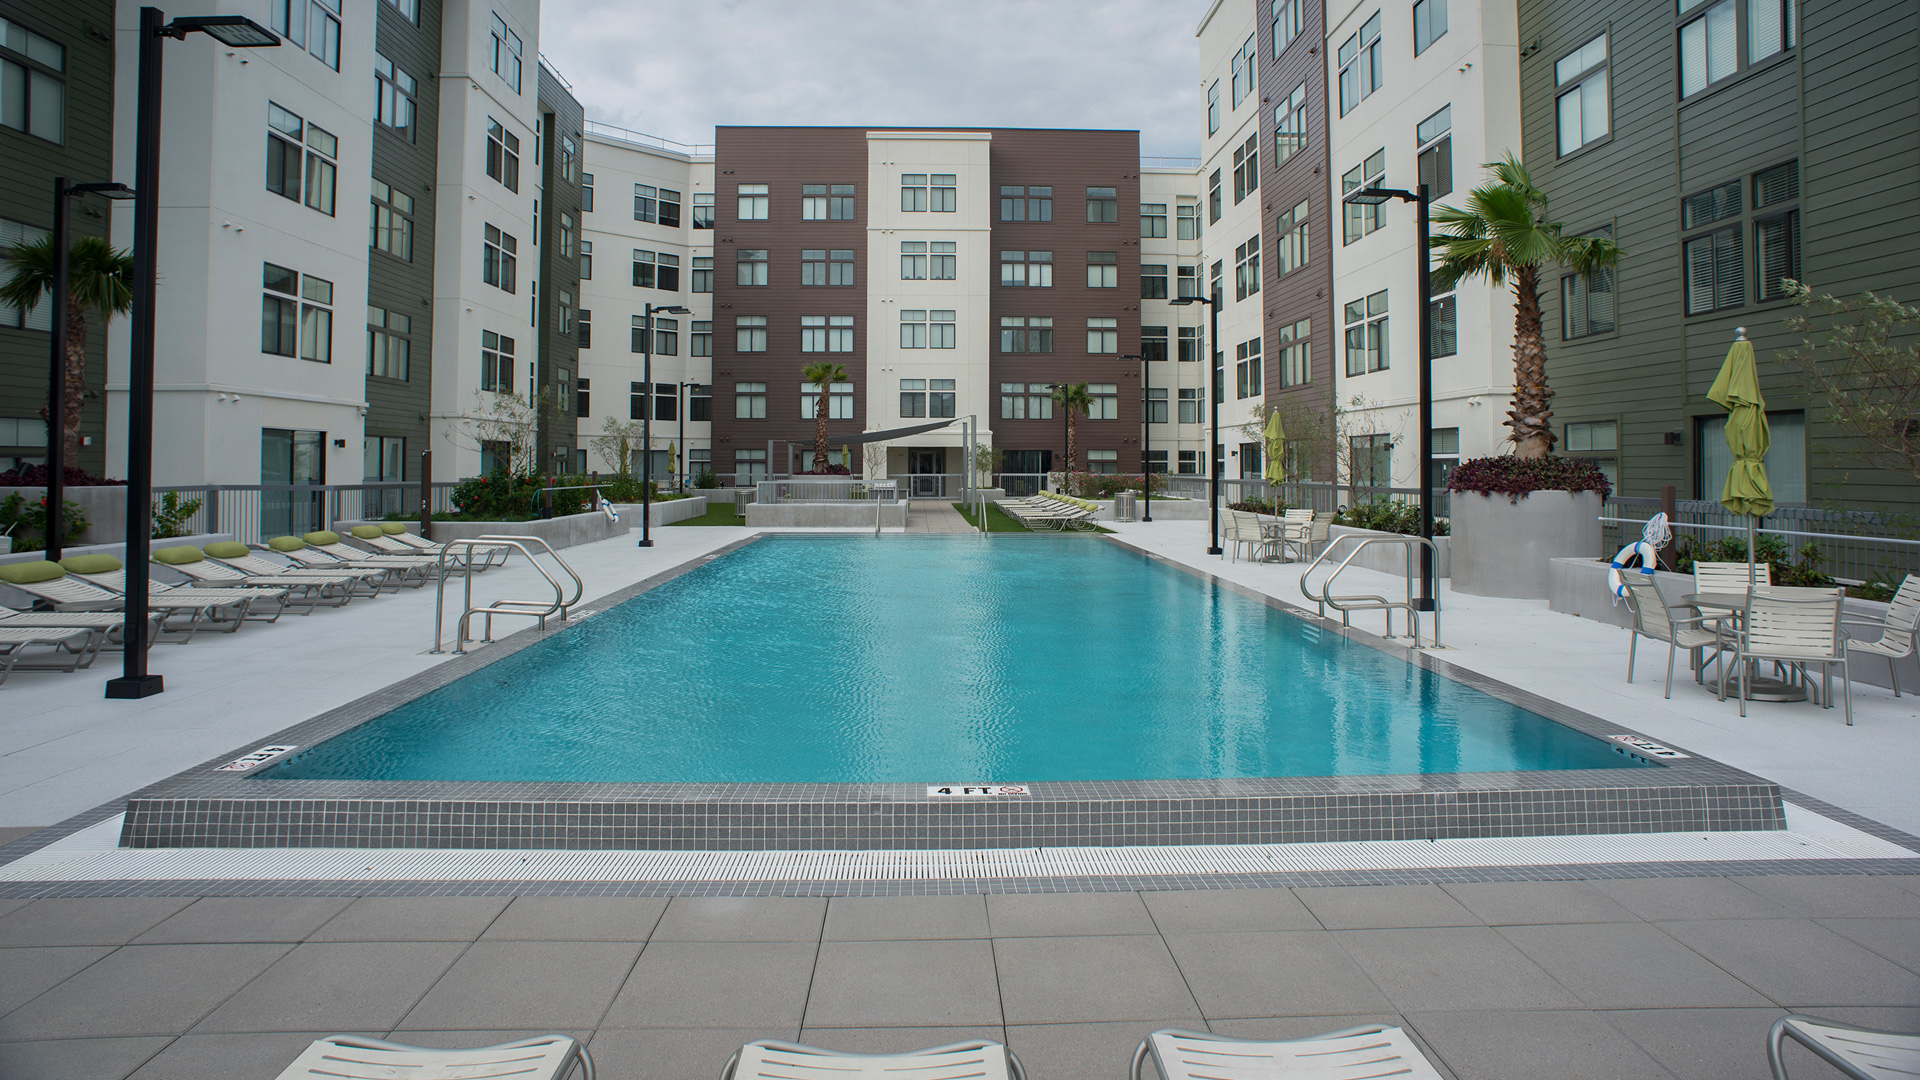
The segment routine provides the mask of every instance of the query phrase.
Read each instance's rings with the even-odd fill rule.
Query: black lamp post
[[[651,356],[653,345],[653,317],[656,312],[665,315],[680,315],[691,314],[691,310],[681,306],[656,306],[650,303],[644,306],[642,344],[643,366],[646,406],[643,412],[642,525],[643,536],[638,543],[638,547],[649,547],[653,544],[650,534],[650,486],[651,446],[650,423],[655,403],[655,389],[651,377]]]
[[[1218,413],[1224,397],[1224,375],[1221,363],[1212,363],[1210,396],[1211,444],[1209,448],[1211,542],[1206,554],[1219,555],[1223,553],[1219,530],[1219,506],[1221,470]],[[1209,346],[1217,351],[1220,297],[1196,296],[1174,298],[1168,303],[1182,306],[1198,303],[1207,304],[1210,310],[1209,341],[1201,342],[1204,353]]]
[[[1417,245],[1420,261],[1418,292],[1419,313],[1418,388],[1420,443],[1419,447],[1420,535],[1430,542],[1433,536],[1432,377],[1431,274],[1429,210],[1429,186],[1423,183],[1414,191],[1364,187],[1349,194],[1344,201],[1349,204],[1369,206],[1379,205],[1391,199],[1415,203],[1417,212]],[[1428,543],[1421,546],[1422,595],[1414,600],[1415,610],[1436,611],[1437,585],[1432,545]]]
[[[120,183],[69,184],[66,177],[57,177],[54,183],[55,196],[52,238],[54,261],[50,306],[52,314],[50,378],[47,411],[48,418],[45,551],[47,561],[58,561],[62,558],[65,451],[66,355],[68,344],[67,310],[69,293],[69,197],[80,194],[97,193],[116,200],[133,198],[133,190]]]
[[[163,678],[146,670],[149,608],[155,317],[163,46],[165,38],[184,39],[190,32],[201,31],[232,48],[272,47],[282,43],[275,34],[241,15],[183,17],[169,23],[159,8],[141,7],[138,46],[133,300],[131,313],[128,447],[127,528],[123,641],[123,676],[107,681],[105,695],[109,699],[138,699],[163,692]]]
[[[1149,361],[1144,354],[1130,354],[1117,357],[1121,361],[1139,360],[1142,364],[1141,399],[1143,414],[1141,461],[1143,478],[1144,503],[1142,522],[1151,522],[1151,473],[1148,452],[1150,448],[1151,403],[1148,395]]]

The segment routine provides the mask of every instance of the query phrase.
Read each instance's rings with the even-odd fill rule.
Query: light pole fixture
[[[1418,280],[1419,332],[1418,367],[1420,535],[1429,542],[1421,546],[1422,595],[1413,601],[1415,610],[1432,611],[1437,609],[1437,581],[1435,575],[1432,502],[1434,481],[1434,463],[1432,453],[1433,426],[1430,225],[1429,221],[1430,187],[1423,183],[1414,191],[1365,186],[1345,196],[1344,203],[1374,207],[1393,199],[1416,204],[1417,217],[1417,249],[1421,267]]]
[[[1116,357],[1121,361],[1140,361],[1142,365],[1141,401],[1143,414],[1142,425],[1141,459],[1143,483],[1144,503],[1142,522],[1151,522],[1151,473],[1148,453],[1150,446],[1151,402],[1148,396],[1149,370],[1150,363],[1144,354],[1129,354]]]
[[[655,407],[655,390],[651,376],[651,358],[653,346],[653,318],[656,312],[665,315],[691,315],[690,309],[678,305],[657,307],[649,302],[644,306],[642,345],[643,367],[643,384],[645,388],[645,407],[643,412],[642,483],[642,537],[638,543],[639,547],[651,547],[653,543],[650,534],[651,443],[650,424]]]
[[[124,617],[123,634],[123,676],[107,681],[104,695],[110,699],[138,699],[163,692],[163,678],[147,671],[149,625],[155,314],[164,42],[199,30],[234,49],[280,46],[280,37],[242,15],[185,17],[169,23],[160,8],[141,7],[138,34],[135,197],[133,294],[130,322],[130,355]]]
[[[47,411],[46,500],[45,559],[57,562],[62,558],[65,450],[67,319],[70,268],[69,197],[93,192],[114,200],[131,199],[135,192],[121,183],[70,184],[64,176],[54,180],[55,193],[52,238],[54,261],[49,307],[52,313],[50,378]]]
[[[1224,397],[1224,383],[1223,362],[1213,362],[1212,367],[1210,400],[1211,442],[1209,449],[1211,542],[1206,554],[1223,555],[1219,529],[1219,507],[1221,471],[1218,412]],[[1196,295],[1171,299],[1169,304],[1183,306],[1198,303],[1209,305],[1210,313],[1209,341],[1202,342],[1202,351],[1211,348],[1215,350],[1209,357],[1224,355],[1218,352],[1218,320],[1221,297]]]

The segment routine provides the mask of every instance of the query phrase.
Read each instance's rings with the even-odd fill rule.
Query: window
[[[678,355],[679,323],[677,318],[655,315],[653,319],[655,335],[654,355],[669,356]]]
[[[900,348],[905,349],[922,349],[928,347],[927,316],[927,309],[900,309]]]
[[[337,140],[332,134],[269,101],[266,189],[330,215],[335,211]],[[13,96],[14,87],[0,86],[0,112],[6,108],[5,98]]]
[[[1098,475],[1114,475],[1118,473],[1117,450],[1088,449],[1087,454],[1087,468],[1090,473]]]
[[[574,387],[574,377],[572,371],[565,368],[555,368],[554,403],[558,412],[562,415],[571,415],[575,412],[571,396]]]
[[[1346,304],[1344,311],[1346,326],[1346,374],[1354,376],[1387,369],[1389,365],[1387,330],[1388,292],[1384,290]]]
[[[1291,210],[1281,214],[1275,219],[1276,243],[1274,267],[1277,277],[1285,275],[1306,265],[1309,260],[1309,201],[1302,201]]]
[[[1089,398],[1087,417],[1091,420],[1112,420],[1118,418],[1118,393],[1117,384],[1106,384],[1090,383],[1087,387]]]
[[[1198,206],[1193,203],[1177,203],[1177,227],[1176,238],[1180,240],[1198,240],[1199,234]]]
[[[899,414],[901,418],[924,418],[927,414],[926,379],[900,379],[900,407]]]
[[[768,220],[770,205],[769,185],[765,184],[739,184],[737,188],[737,219],[741,221]],[[696,200],[696,216],[699,210]]]
[[[575,323],[578,347],[583,350],[591,348],[592,342],[591,325],[592,313],[590,309],[581,308],[577,311]]]
[[[678,422],[678,386],[674,383],[655,383],[653,387],[653,419],[659,421]],[[645,383],[633,385],[644,393]]]
[[[370,306],[368,319],[369,341],[367,375],[406,381],[409,377],[410,357],[410,316]]]
[[[1261,244],[1257,235],[1236,248],[1236,300],[1242,300],[1259,292],[1261,287],[1260,272],[1260,258]]]
[[[481,390],[502,393],[514,393],[514,358],[515,342],[513,338],[500,335],[492,331],[482,330],[482,367]]]
[[[926,212],[928,208],[928,174],[903,174],[901,178],[901,211],[906,212]]]
[[[340,26],[340,0],[269,0],[271,29],[296,46],[304,47],[308,52],[335,71],[339,70]]]
[[[735,317],[736,329],[736,352],[767,352],[767,321],[766,316],[742,315]]]
[[[587,417],[591,415],[590,404],[590,379],[582,377],[575,380],[575,415],[579,417]]]
[[[1350,244],[1385,226],[1385,203],[1371,205],[1344,203],[1344,224],[1343,243]],[[1384,186],[1384,148],[1371,155],[1363,164],[1345,173],[1342,180],[1343,196],[1365,186],[1369,187]]]
[[[1240,476],[1244,479],[1254,479],[1262,476],[1262,455],[1263,445],[1258,442],[1240,443],[1238,452]]]
[[[1682,97],[1690,96],[1738,71],[1738,38],[1736,0],[1720,0],[1707,8],[1701,15],[1682,26],[1679,32]]]
[[[588,281],[592,279],[593,274],[592,241],[580,240],[579,245],[579,272],[581,281]]]
[[[767,450],[734,450],[734,456],[736,470],[736,480],[743,485],[750,485],[768,476]]]
[[[588,173],[581,173],[582,213],[592,212],[594,208],[594,174]]]
[[[1164,264],[1143,264],[1140,269],[1141,275],[1141,299],[1166,299],[1168,295],[1168,267]]]
[[[851,286],[855,284],[855,251],[851,249],[829,249],[828,254],[828,285],[833,286]]]
[[[49,298],[43,298],[39,304],[24,312],[12,305],[0,303],[0,328],[50,331],[52,327],[52,305]],[[50,234],[47,230],[0,217],[0,250],[40,240]],[[38,425],[38,419],[30,422]]]
[[[659,188],[657,197],[658,201],[658,224],[664,227],[678,228],[681,222],[681,193],[673,189]]]
[[[1112,252],[1088,252],[1086,256],[1087,288],[1117,288],[1117,254]]]
[[[642,249],[632,249],[632,282],[635,287],[653,288],[657,286],[657,253]]]
[[[1216,260],[1211,267],[1211,297],[1217,303],[1224,300],[1223,273],[1223,260]]]
[[[575,297],[573,293],[566,290],[560,290],[558,296],[558,324],[555,329],[562,335],[571,335],[574,331],[573,323],[575,306]]]
[[[657,224],[658,210],[658,189],[654,186],[635,183],[634,188],[633,211],[633,220]]]
[[[1276,167],[1287,159],[1295,152],[1304,148],[1307,140],[1307,87],[1304,81],[1292,91],[1288,99],[1275,107],[1274,126],[1275,132],[1273,149]]]
[[[1001,261],[1000,285],[1015,287],[1052,287],[1052,253],[1048,251],[1002,251],[1000,255]]]
[[[1292,324],[1279,327],[1278,333],[1279,357],[1279,384],[1281,388],[1305,385],[1311,383],[1311,346],[1308,340],[1311,330],[1311,319],[1303,319]]]
[[[519,153],[520,141],[517,135],[505,129],[502,123],[489,116],[487,132],[486,174],[500,183],[509,190],[517,193],[519,184]]]
[[[1050,385],[1045,383],[1002,383],[1001,388],[1001,418],[1006,419],[1028,419],[1043,420],[1053,418],[1053,404]]]
[[[1358,33],[1349,37],[1340,47],[1337,55],[1339,68],[1340,115],[1344,116],[1357,107],[1359,103],[1383,85],[1383,52],[1380,39],[1381,13],[1377,12],[1363,24]]]
[[[711,385],[690,384],[688,390],[688,419],[695,422],[710,422],[712,418]],[[707,451],[689,451],[690,458],[694,454],[705,455]]]
[[[1176,298],[1186,298],[1198,296],[1198,267],[1183,265],[1177,268]]]
[[[854,384],[850,382],[837,382],[829,384],[828,419],[854,419]],[[801,383],[800,390],[801,419],[815,419],[818,406],[819,390],[817,383]]]
[[[801,253],[801,274],[800,285],[805,286],[824,286],[827,282],[828,274],[825,249],[804,249]]]
[[[60,76],[65,66],[65,47],[6,19],[0,19],[0,124],[54,143],[64,143],[65,81]]]
[[[928,277],[927,256],[927,241],[901,241],[900,274],[902,280],[924,280]]]
[[[320,362],[330,364],[333,291],[332,282],[266,262],[263,266],[262,352]]]
[[[711,357],[713,344],[712,321],[692,321],[690,349],[690,356],[699,357]]]
[[[1211,173],[1209,183],[1209,224],[1216,223],[1220,220],[1223,211],[1222,190],[1222,170],[1216,169]]]
[[[1766,457],[1768,480],[1773,490],[1776,505],[1805,505],[1807,501],[1807,473],[1808,455],[1805,413],[1797,411],[1769,411],[1766,416],[1772,443]],[[1724,492],[1724,485],[1732,464],[1732,457],[1725,438],[1726,415],[1714,415],[1696,419],[1695,443],[1697,463],[1694,493],[1696,498],[1718,500]]]
[[[1197,362],[1198,358],[1199,336],[1199,327],[1178,327],[1177,334],[1177,356],[1179,361],[1186,362]]]
[[[1272,26],[1272,52],[1275,59],[1279,58],[1287,47],[1302,32],[1303,26],[1301,4],[1300,0],[1272,0],[1270,7]]]
[[[384,56],[376,53],[376,119],[382,124],[400,133],[410,141],[414,138],[414,118],[416,107],[417,84],[415,79]]]
[[[931,212],[957,212],[957,197],[956,174],[931,174],[930,207]]]
[[[1178,390],[1178,422],[1182,424],[1195,424],[1203,422],[1204,406],[1200,387],[1183,387]]]
[[[1413,27],[1414,53],[1417,57],[1426,50],[1433,42],[1446,34],[1448,29],[1448,19],[1447,0],[1416,0],[1413,9]]]
[[[715,213],[715,195],[711,193],[694,193],[693,198],[692,225],[693,229],[714,229]]]
[[[1232,97],[1232,106],[1235,110],[1248,95],[1254,91],[1256,83],[1256,54],[1257,33],[1248,37],[1237,54],[1233,57],[1231,65]]]
[[[1788,162],[1758,173],[1753,176],[1754,228],[1754,246],[1758,267],[1757,300],[1762,302],[1785,298],[1788,294],[1784,281],[1789,279],[1798,280],[1800,275],[1799,215],[1796,203],[1799,196],[1797,162]]]
[[[560,216],[560,227],[558,240],[560,257],[572,259],[575,255],[574,247],[577,235],[575,220],[571,214],[563,213]]]
[[[1600,267],[1587,274],[1568,274],[1561,277],[1562,321],[1563,340],[1570,340],[1614,332],[1615,327],[1614,268]],[[1593,231],[1592,235],[1610,238],[1613,230],[1610,225]]]
[[[1562,157],[1606,137],[1609,132],[1609,57],[1607,32],[1602,32],[1578,49],[1561,58],[1556,65],[1558,136],[1558,152]]]
[[[491,71],[503,78],[517,95],[522,90],[522,41],[495,12],[491,21]]]
[[[1053,318],[1038,316],[1004,316],[1000,318],[1001,334],[1001,352],[1006,353],[1024,353],[1049,354],[1053,352]]]
[[[1052,218],[1052,186],[1001,186],[1000,191],[1000,221],[1019,221],[1050,222]]]
[[[758,382],[741,382],[736,384],[735,394],[736,418],[743,419],[764,419],[767,415],[766,383]]]
[[[736,249],[736,284],[740,286],[765,286],[769,284],[769,253],[767,249]]]
[[[1682,229],[1688,230],[1733,220],[1708,232],[1684,238],[1682,248],[1685,273],[1685,306],[1687,315],[1699,314],[1741,306],[1746,302],[1742,224],[1738,221],[1743,209],[1741,182],[1736,180],[1682,199]]]
[[[1459,462],[1460,446],[1458,428],[1439,428],[1431,431],[1430,452],[1435,461],[1434,483],[1436,490],[1445,490],[1450,475]]]
[[[1564,449],[1569,452],[1614,451],[1618,449],[1616,421],[1597,422],[1567,423],[1564,429]]]
[[[1086,192],[1086,220],[1090,223],[1113,223],[1117,221],[1117,196],[1116,189],[1111,187],[1087,187]]]
[[[414,224],[411,217],[414,207],[412,197],[375,178],[371,183],[371,226],[370,245],[373,249],[385,252],[403,260],[411,260]]]
[[[710,256],[696,256],[692,258],[691,279],[691,291],[695,293],[713,293],[713,275],[714,259]]]
[[[1235,149],[1233,157],[1234,187],[1235,192],[1234,201],[1236,206],[1258,188],[1258,137],[1256,132],[1242,146]]]
[[[1419,183],[1427,185],[1430,200],[1452,193],[1451,120],[1449,103],[1416,126],[1416,142],[1419,149],[1417,161]]]
[[[1746,18],[1747,65],[1754,65],[1795,46],[1795,12],[1792,0],[1746,0],[1743,12]]]
[[[808,184],[802,186],[802,220],[855,220],[854,205],[855,185],[836,185]]]
[[[396,437],[370,437],[363,437],[363,478],[368,481],[398,482],[403,477],[405,457],[405,439]]]
[[[1349,437],[1349,460],[1350,482],[1357,487],[1390,487],[1392,482],[1392,443],[1390,434],[1370,434]]]
[[[1430,311],[1429,318],[1431,334],[1430,351],[1431,358],[1457,355],[1457,308],[1455,295],[1448,295],[1430,300]]]
[[[935,309],[930,312],[929,337],[930,348],[939,349],[956,349],[957,333],[956,309]]]
[[[946,242],[934,241],[930,243],[929,267],[931,280],[955,280],[957,276],[957,243],[950,241]]]
[[[839,352],[853,352],[854,320],[851,315],[833,316],[810,315],[801,317],[801,353]]]
[[[1141,234],[1142,238],[1164,238],[1168,235],[1167,226],[1167,205],[1162,204],[1142,204],[1140,208]]]
[[[679,292],[680,282],[679,255],[662,252],[657,254],[657,286],[661,291]]]
[[[1168,357],[1168,328],[1164,326],[1141,326],[1141,334],[1140,355],[1143,360],[1152,361],[1165,361]]]
[[[1209,135],[1217,133],[1220,126],[1219,83],[1216,79],[1208,88],[1206,109],[1207,129]]]
[[[1262,396],[1264,391],[1262,364],[1262,339],[1256,338],[1236,345],[1236,381],[1237,399]]]
[[[1091,354],[1110,354],[1117,353],[1118,347],[1117,341],[1118,337],[1117,318],[1090,317],[1086,319],[1087,331],[1087,352]]]

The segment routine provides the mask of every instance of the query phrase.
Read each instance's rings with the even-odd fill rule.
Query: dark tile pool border
[[[280,780],[211,770],[264,744],[314,745],[576,624],[550,629],[529,628],[129,795],[122,844],[131,847],[366,847],[739,850],[873,848],[911,849],[1255,843],[1782,829],[1785,823],[1778,784],[1697,755],[1654,768],[1389,776],[1032,783],[1028,797],[981,799],[926,796],[924,784],[653,784]],[[1412,650],[1108,536],[1085,542],[1106,542],[1251,598],[1359,646],[1386,652],[1592,736],[1631,734],[1630,729]],[[590,617],[760,539],[756,533],[586,604]],[[973,778],[955,781],[1021,782],[1019,777]]]

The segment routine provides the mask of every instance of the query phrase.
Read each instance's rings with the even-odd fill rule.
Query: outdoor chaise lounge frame
[[[1144,1039],[1134,1054],[1129,1080],[1144,1080],[1141,1070],[1150,1056],[1164,1080],[1368,1080],[1384,1076],[1411,1080],[1444,1080],[1402,1027],[1377,1025],[1358,1026],[1294,1040],[1254,1041],[1175,1029],[1158,1030]]]
[[[169,584],[149,578],[149,608],[194,612],[187,633],[200,628],[204,616],[205,626],[231,633],[244,621],[275,622],[285,610],[288,593],[287,588],[224,588]],[[70,573],[71,576],[123,595],[125,591],[125,572],[123,568],[97,573]],[[263,601],[274,601],[270,614],[264,609],[255,613],[254,604]],[[217,617],[214,612],[237,608],[237,613],[229,617]]]
[[[239,571],[266,577],[283,577],[289,580],[320,581],[341,587],[349,600],[354,595],[377,596],[383,587],[387,587],[388,571],[381,569],[351,568],[343,566],[323,568],[275,563],[256,554],[241,556],[221,556],[208,554],[209,559]],[[355,593],[355,587],[365,587],[366,593]],[[398,584],[390,586],[397,593]]]
[[[735,1076],[757,1080],[880,1080],[1026,1080],[1025,1070],[1011,1050],[997,1042],[975,1039],[920,1050],[889,1054],[864,1054],[844,1053],[801,1044],[766,1039],[747,1043],[728,1060],[719,1080],[735,1080]]]
[[[163,617],[161,629],[183,635],[178,640],[187,640],[201,627],[205,615],[205,626],[231,632],[240,626],[258,593],[253,591],[180,588],[174,589],[157,582],[151,582],[148,610]],[[67,575],[44,581],[25,583],[9,581],[7,585],[44,601],[55,611],[118,611],[124,608],[124,594],[76,575]],[[164,620],[182,612],[190,615],[187,627],[169,626]],[[212,612],[237,607],[238,613],[228,618],[215,618]]]
[[[4,683],[14,670],[48,670],[70,672],[90,665],[99,651],[106,632],[84,627],[38,627],[10,626],[0,622],[0,684]],[[32,646],[46,646],[49,651],[29,657],[24,652]]]
[[[594,1066],[588,1050],[577,1040],[558,1033],[466,1050],[425,1048],[354,1035],[333,1035],[312,1042],[276,1080],[388,1080],[401,1076],[432,1080],[562,1080],[578,1062],[581,1080],[594,1080]]]
[[[1774,1022],[1768,1036],[1767,1057],[1774,1080],[1789,1080],[1782,1054],[1784,1038],[1791,1037],[1853,1080],[1894,1080],[1920,1075],[1920,1034],[1895,1033],[1854,1026],[1807,1015],[1790,1014]]]

